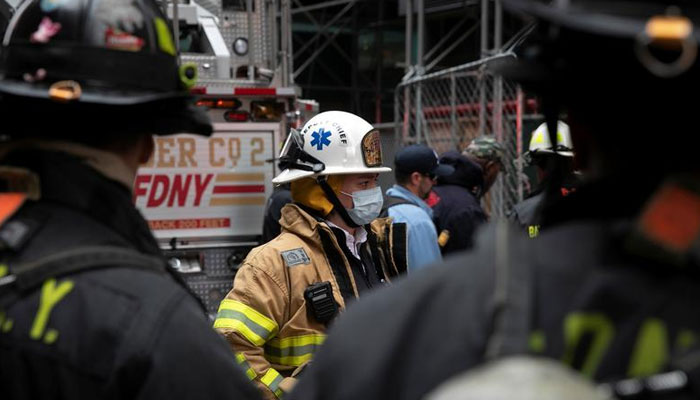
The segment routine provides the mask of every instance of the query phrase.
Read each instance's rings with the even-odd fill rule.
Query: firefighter
[[[153,149],[153,135],[186,132],[208,135],[213,130],[207,118],[195,111],[185,87],[194,72],[178,68],[173,39],[160,7],[152,0],[34,1],[24,1],[11,21],[2,46],[0,64],[0,107],[2,130],[0,157],[0,397],[10,399],[73,398],[109,399],[202,398],[254,399],[260,397],[233,353],[211,326],[202,307],[169,269],[147,224],[132,203],[131,187],[140,163],[147,161]]]
[[[518,50],[519,57],[504,59],[491,65],[539,95],[550,133],[556,131],[556,120],[566,112],[575,148],[588,182],[541,214],[543,225],[550,226],[534,242],[503,222],[490,225],[477,239],[474,251],[452,258],[443,267],[416,274],[358,304],[339,320],[291,399],[422,399],[446,379],[489,360],[526,352],[558,360],[597,382],[650,375],[676,369],[684,371],[662,385],[643,386],[638,379],[624,386],[629,395],[666,387],[693,392],[681,398],[698,398],[700,311],[700,164],[691,139],[698,119],[693,98],[700,82],[700,63],[697,59],[700,6],[697,2],[643,1],[633,2],[502,0],[504,7],[530,16],[539,22]]]
[[[379,132],[360,117],[346,112],[328,111],[317,115],[307,122],[300,132],[292,130],[283,148],[280,162],[285,168],[273,181],[276,185],[291,182],[292,203],[283,207],[281,221],[282,233],[271,241],[252,250],[237,273],[232,289],[222,302],[214,325],[227,339],[235,351],[242,354],[255,373],[255,380],[267,398],[278,398],[289,392],[307,363],[324,340],[327,327],[346,306],[369,291],[386,285],[390,280],[406,270],[406,229],[404,224],[391,224],[390,219],[377,219],[383,204],[381,188],[377,184],[378,174],[392,171],[382,164]]]
[[[557,121],[556,148],[552,146],[546,123],[542,123],[533,133],[530,141],[528,151],[523,155],[529,165],[536,166],[539,184],[537,188],[532,192],[528,198],[515,205],[509,216],[511,220],[520,225],[527,231],[530,238],[538,237],[541,227],[539,216],[540,209],[544,204],[545,195],[548,195],[548,201],[553,202],[575,191],[580,182],[580,178],[574,171],[574,155],[569,126],[563,121]],[[545,188],[552,188],[547,192]]]

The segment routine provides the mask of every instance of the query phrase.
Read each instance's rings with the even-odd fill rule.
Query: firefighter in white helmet
[[[379,173],[390,172],[391,168],[383,167],[379,132],[363,119],[347,112],[331,111],[319,114],[307,122],[300,132],[292,130],[282,150],[280,162],[284,169],[273,181],[276,185],[290,182],[293,202],[282,209],[281,234],[271,241],[252,250],[237,273],[233,288],[222,302],[214,326],[243,358],[250,378],[256,381],[268,398],[279,398],[294,385],[296,377],[324,340],[327,326],[346,305],[371,289],[383,286],[406,269],[405,253],[406,237],[404,224],[391,224],[390,219],[377,219],[383,203],[382,192],[376,181]]]
[[[538,237],[541,227],[539,214],[546,197],[552,202],[573,192],[580,183],[580,178],[574,171],[574,158],[573,145],[568,125],[562,121],[557,121],[556,146],[552,146],[552,137],[549,133],[546,123],[542,123],[532,134],[528,150],[524,155],[527,164],[536,167],[537,171],[538,185],[525,200],[515,205],[510,213],[509,218],[526,229],[530,238]],[[552,189],[547,191],[548,186]]]

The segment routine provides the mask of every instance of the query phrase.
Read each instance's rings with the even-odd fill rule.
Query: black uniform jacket
[[[628,253],[623,244],[633,220],[655,187],[647,181],[620,187],[618,179],[583,189],[561,200],[545,222],[550,228],[534,242],[514,229],[506,238],[490,225],[478,238],[474,251],[448,258],[442,268],[430,268],[409,277],[384,290],[365,297],[337,320],[324,345],[292,395],[292,399],[400,399],[405,400],[420,399],[448,378],[483,362],[495,329],[496,311],[513,306],[514,298],[504,307],[494,293],[497,265],[507,263],[530,279],[514,287],[515,291],[526,288],[529,293],[524,326],[527,337],[518,339],[522,347],[511,346],[509,353],[532,352],[561,360],[599,381],[656,373],[665,370],[673,359],[696,346],[700,328],[700,281],[696,275]]]
[[[40,287],[8,303],[8,292],[0,298],[0,304],[5,303],[0,315],[0,397],[8,399],[129,399],[208,398],[253,399],[258,397],[224,340],[215,333],[197,302],[169,273],[115,267],[81,272],[45,281]],[[159,249],[144,220],[132,204],[130,191],[122,185],[108,179],[73,156],[55,152],[22,151],[11,154],[1,164],[27,168],[38,174],[41,185],[41,200],[26,202],[0,230],[3,241],[2,261],[12,271],[13,265],[39,259],[55,252],[88,245],[108,245],[132,249],[143,254],[158,255]],[[5,231],[12,221],[28,229],[26,236]]]
[[[487,221],[487,217],[482,208],[479,200],[473,193],[474,188],[481,188],[483,184],[483,172],[480,166],[457,152],[451,151],[442,155],[440,162],[454,166],[455,170],[450,176],[438,178],[438,185],[432,189],[440,199],[433,207],[433,218],[439,235],[445,238],[446,242],[441,243],[441,251],[443,255],[458,252],[472,247],[475,233],[478,227]]]
[[[526,229],[530,226],[538,225],[537,212],[544,198],[544,192],[540,192],[532,196],[515,205],[509,216],[511,220]]]

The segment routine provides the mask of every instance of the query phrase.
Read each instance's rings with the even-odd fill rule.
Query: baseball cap
[[[464,150],[463,154],[490,161],[494,161],[503,164],[505,157],[505,151],[502,145],[496,141],[495,137],[489,136],[480,136],[471,141],[468,147]]]
[[[435,151],[424,145],[416,144],[402,148],[396,155],[394,162],[396,170],[405,174],[416,172],[437,177],[447,176],[452,174],[455,170],[452,166],[444,164],[440,164],[438,157]]]

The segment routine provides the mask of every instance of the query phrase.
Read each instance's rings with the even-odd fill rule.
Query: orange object
[[[26,199],[26,195],[22,193],[2,193],[0,196],[0,227],[8,219],[17,212]]]
[[[654,198],[645,211],[640,222],[642,232],[650,239],[676,252],[684,252],[689,249],[693,242],[700,234],[700,195],[677,186],[669,186],[662,189]]]

